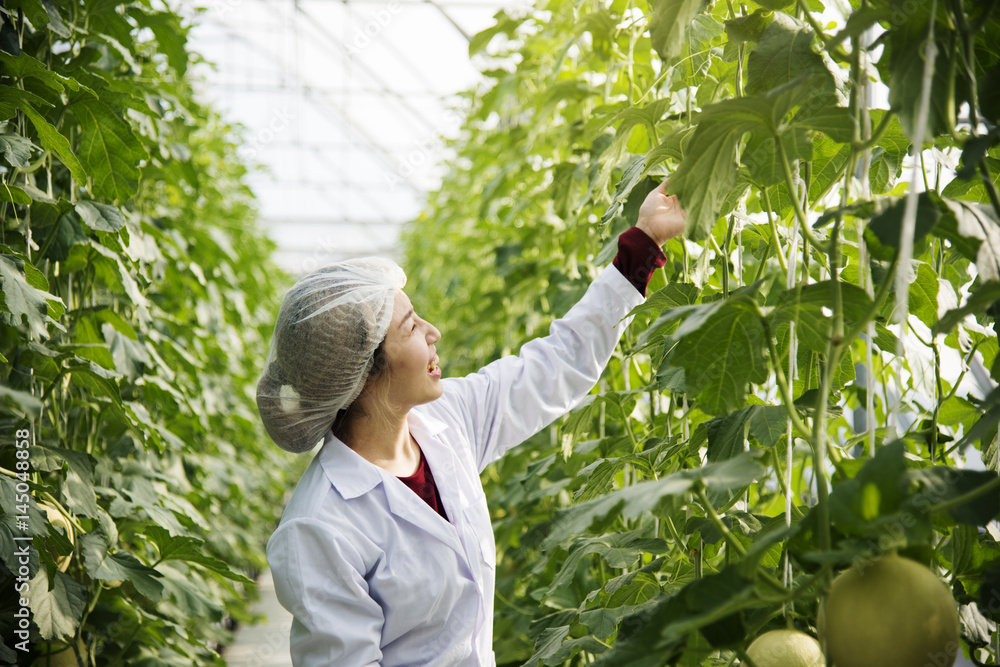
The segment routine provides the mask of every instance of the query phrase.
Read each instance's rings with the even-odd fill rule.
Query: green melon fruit
[[[757,667],[825,667],[825,660],[819,644],[812,636],[796,630],[782,629],[765,633],[753,641],[747,650],[747,655]]]
[[[953,597],[943,582],[926,567],[914,561],[894,555],[888,555],[872,563],[867,561],[863,567],[853,567],[839,575],[832,583],[819,629],[821,641],[835,667],[951,667],[960,651],[958,614]]]

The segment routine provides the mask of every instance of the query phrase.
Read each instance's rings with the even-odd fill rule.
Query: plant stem
[[[914,156],[911,180],[905,203],[901,228],[898,257],[901,269],[896,272],[894,283],[896,292],[895,297],[894,319],[899,328],[899,334],[895,359],[896,380],[899,393],[898,400],[894,401],[891,410],[890,425],[894,432],[897,425],[904,392],[902,376],[902,360],[905,355],[905,324],[908,314],[909,269],[912,257],[918,199],[918,192],[915,186],[919,175],[924,139],[926,134],[929,112],[930,94],[937,51],[934,39],[934,29],[935,21],[933,17],[928,23],[928,32],[923,51],[924,64],[920,95],[913,140]],[[930,16],[936,16],[937,0],[932,0]]]
[[[722,275],[723,297],[728,299],[729,293],[729,279],[730,275],[729,268],[729,258],[730,248],[735,222],[735,215],[731,215],[729,221],[727,232],[722,251]]]
[[[780,485],[785,496],[790,499],[792,497],[792,493],[790,489],[780,462],[780,457],[776,448],[772,447],[770,450],[772,459],[775,467],[777,477]],[[790,503],[789,509],[790,513],[794,513],[797,519],[801,519],[804,515],[795,503]]]
[[[786,185],[793,204],[793,209],[797,220],[802,230],[803,235],[809,243],[818,251],[822,253],[823,249],[812,233],[809,227],[807,218],[801,203],[788,157],[779,135],[776,132],[774,135],[775,143],[785,177]]]
[[[799,431],[801,436],[805,438],[809,438],[812,432],[802,419],[794,405],[789,385],[780,362],[779,356],[770,332],[769,327],[765,324],[765,334],[767,338],[769,350],[773,365],[775,369],[775,375],[783,401],[789,416],[795,429]]]
[[[762,188],[761,192],[763,196],[765,206],[769,225],[772,233],[774,243],[776,247],[776,253],[782,270],[787,274],[788,266],[784,251],[781,245],[776,223],[774,218],[767,188]]]
[[[861,142],[853,147],[856,152],[862,152],[870,150],[876,146],[878,142],[884,134],[896,114],[891,109],[884,112],[882,119],[879,124],[872,133],[870,138]]]

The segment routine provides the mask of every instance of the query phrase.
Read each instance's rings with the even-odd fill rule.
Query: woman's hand
[[[682,233],[685,228],[686,214],[681,207],[679,200],[675,195],[667,196],[665,192],[666,183],[670,179],[665,179],[657,188],[648,194],[640,207],[636,226],[643,231],[661,246]]]

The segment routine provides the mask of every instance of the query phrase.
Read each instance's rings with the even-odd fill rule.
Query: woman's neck
[[[356,418],[351,425],[349,439],[346,444],[363,458],[397,476],[409,476],[415,473],[420,463],[420,450],[410,434],[405,414],[392,422],[384,424],[376,424],[367,417]]]

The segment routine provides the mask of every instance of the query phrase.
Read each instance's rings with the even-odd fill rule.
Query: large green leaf
[[[1000,281],[1000,219],[992,207],[959,200],[942,199],[945,224],[934,227],[933,234],[948,239],[965,256],[975,261],[980,280],[984,282]],[[954,219],[954,227],[950,224]],[[975,255],[971,254],[975,247]]]
[[[776,331],[782,326],[793,320],[797,323],[796,332],[800,346],[813,351],[822,353],[826,352],[831,331],[834,302],[834,283],[830,281],[822,281],[817,283],[797,287],[782,293],[775,307],[768,316],[772,330]],[[852,283],[840,282],[839,286],[841,294],[842,314],[846,322],[859,321],[867,316],[872,304],[871,300],[864,291]]]
[[[73,637],[76,633],[87,605],[87,588],[82,584],[63,572],[55,570],[53,578],[49,578],[46,568],[40,568],[29,584],[29,601],[32,614],[32,619],[37,626],[43,639],[59,639],[67,637]]]
[[[924,77],[924,44],[928,35],[929,20],[937,20],[930,16],[928,5],[917,6],[916,13],[906,21],[897,23],[880,38],[886,49],[878,63],[883,79],[889,87],[889,102],[892,109],[898,114],[903,131],[912,139],[915,134],[915,124]],[[934,28],[937,49],[929,101],[928,132],[927,141],[938,134],[949,134],[954,126],[958,110],[965,97],[961,87],[956,87],[956,69],[958,65],[958,55],[951,45],[957,37],[943,22],[937,21]]]
[[[871,248],[872,254],[883,259],[890,259],[901,244],[903,219],[906,206],[906,198],[901,198],[892,203],[889,207],[872,217],[865,233],[866,240]],[[918,194],[918,199],[913,241],[916,245],[934,228],[941,216],[941,213],[932,194],[925,192]],[[916,246],[913,251],[915,256],[919,254]]]
[[[165,54],[170,65],[179,75],[183,76],[187,70],[189,56],[186,48],[187,38],[187,29],[182,26],[180,16],[172,12],[166,11],[160,12],[133,8],[127,13],[135,19],[140,26],[151,30],[155,36],[159,53]]]
[[[125,220],[119,209],[114,206],[92,201],[82,200],[76,204],[75,209],[87,226],[94,230],[116,233],[125,226]]]
[[[4,86],[0,88],[0,105],[10,105],[20,109],[32,124],[35,129],[42,147],[57,154],[59,158],[66,166],[77,181],[82,183],[86,181],[86,172],[71,147],[68,140],[37,111],[32,105],[43,105],[47,104],[44,100],[30,93],[12,87]]]
[[[891,517],[900,507],[905,497],[904,486],[906,467],[902,440],[879,447],[874,458],[867,461],[855,477],[837,484],[829,496],[830,519],[839,530],[846,533],[878,536],[886,517]]]
[[[41,62],[24,51],[16,56],[0,51],[0,64],[2,64],[5,75],[18,79],[29,78],[34,78],[50,89],[60,93],[67,89],[75,91],[80,89],[80,84],[75,79],[61,75],[48,68]]]
[[[919,262],[916,267],[916,276],[909,289],[909,311],[914,314],[929,327],[934,325],[938,318],[938,291],[939,287],[938,278],[932,267],[925,262]]]
[[[730,459],[744,452],[748,436],[752,436],[762,447],[772,447],[782,439],[786,431],[788,415],[784,407],[779,406],[757,405],[749,405],[727,416],[715,418],[706,422],[708,442],[707,453],[709,461],[716,461]]]
[[[773,133],[761,131],[751,133],[750,138],[741,156],[741,162],[748,170],[750,178],[755,185],[762,187],[771,186],[784,181],[785,175],[775,141],[780,141],[788,159],[794,165],[795,161],[807,162],[813,159],[813,140],[807,128],[789,127],[779,134],[777,140]]]
[[[30,140],[18,134],[12,133],[2,133],[0,136],[0,156],[7,165],[15,167],[27,167],[31,156],[31,152],[34,147]]]
[[[14,325],[21,325],[23,315],[33,338],[48,338],[47,323],[52,320],[49,316],[49,302],[62,303],[61,299],[29,283],[29,278],[21,269],[29,265],[19,258],[6,255],[0,255],[0,304],[0,312],[6,312],[12,315]],[[31,269],[27,269],[30,275]]]
[[[160,572],[142,563],[133,555],[125,551],[115,550],[114,546],[110,545],[107,537],[99,532],[84,534],[80,539],[80,547],[88,574],[93,578],[107,581],[126,580],[131,581],[139,593],[153,600],[158,600],[164,586],[156,579],[163,576]]]
[[[736,183],[737,173],[737,147],[741,136],[727,122],[719,120],[705,120],[699,124],[691,140],[685,157],[668,183],[667,193],[677,195],[687,215],[686,234],[693,240],[700,240],[709,235],[717,219],[726,212],[720,211],[720,205]]]
[[[69,108],[84,129],[79,140],[79,156],[93,180],[93,188],[96,195],[112,200],[123,201],[136,194],[139,178],[139,162],[149,158],[146,150],[135,136],[130,125],[102,101],[86,97],[80,97]]]
[[[993,282],[982,286],[970,295],[966,302],[961,308],[948,310],[932,328],[934,334],[948,333],[961,321],[970,314],[983,315],[991,305],[1000,299],[1000,283]]]
[[[172,536],[168,530],[158,525],[149,525],[143,532],[155,542],[159,553],[159,561],[177,560],[198,564],[229,579],[252,584],[252,580],[241,574],[232,571],[228,564],[210,556],[205,553],[205,546],[203,541],[189,536]]]
[[[654,0],[652,4],[653,13],[650,22],[650,31],[653,45],[660,57],[665,60],[670,60],[680,55],[683,47],[685,32],[697,14],[701,11],[705,4],[705,0]]]
[[[745,91],[750,94],[764,93],[783,86],[804,75],[815,76],[815,84],[796,101],[806,106],[800,113],[802,117],[819,112],[834,104],[843,101],[843,95],[839,93],[834,64],[814,50],[815,33],[808,25],[781,12],[774,12],[773,18],[765,30],[760,40],[749,55],[747,61]]]
[[[568,549],[569,555],[551,581],[547,595],[553,595],[557,589],[567,585],[571,582],[581,560],[590,555],[599,556],[609,568],[624,569],[635,565],[641,553],[660,554],[669,550],[667,543],[661,539],[643,537],[643,531],[630,531],[622,533],[614,533],[602,536],[582,538]]]
[[[760,603],[755,594],[753,580],[743,576],[735,566],[730,566],[717,573],[709,574],[686,585],[677,595],[664,599],[653,608],[625,618],[622,625],[629,631],[621,633],[614,649],[605,654],[594,663],[600,667],[636,667],[663,664],[664,660],[669,661],[694,632],[700,630],[713,646],[733,645],[745,640],[746,628],[740,611]]]
[[[714,415],[728,414],[744,403],[751,382],[764,382],[768,377],[767,346],[762,317],[755,300],[749,296],[737,296],[726,301],[694,331],[684,334],[676,348],[672,363],[684,368],[686,385],[695,392],[702,410]]]

